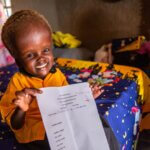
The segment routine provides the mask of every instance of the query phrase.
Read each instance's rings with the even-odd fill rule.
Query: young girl
[[[2,34],[2,38],[3,42],[14,58],[16,62],[19,67],[20,72],[17,72],[11,79],[7,89],[5,93],[0,102],[0,110],[3,118],[7,123],[10,127],[14,133],[17,140],[20,144],[19,145],[21,150],[27,149],[44,150],[49,150],[50,148],[48,144],[46,136],[45,131],[36,99],[36,94],[42,92],[39,88],[51,86],[63,86],[68,84],[65,77],[58,68],[53,68],[52,40],[52,31],[50,26],[47,21],[43,16],[36,12],[32,10],[22,10],[13,14],[6,22],[3,27]],[[92,88],[94,99],[101,94],[101,90],[97,87]]]

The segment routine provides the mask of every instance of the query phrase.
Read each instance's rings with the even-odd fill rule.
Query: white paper
[[[46,131],[47,136],[50,144],[51,150],[109,150],[108,143],[104,131],[97,109],[96,104],[92,95],[92,93],[88,83],[77,83],[79,84],[74,84],[61,87],[52,87],[42,88],[43,93],[37,95],[37,99]]]

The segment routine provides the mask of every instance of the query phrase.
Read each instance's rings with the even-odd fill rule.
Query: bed
[[[60,68],[67,78],[68,82],[72,84],[83,82],[96,83],[102,86],[104,92],[96,99],[96,103],[98,111],[101,117],[112,131],[117,142],[119,148],[117,149],[124,150],[122,149],[130,150],[134,147],[136,142],[139,130],[139,122],[141,111],[141,106],[147,99],[148,101],[149,93],[148,87],[150,82],[149,79],[144,72],[139,69],[131,67],[116,65],[112,65],[101,63],[87,61],[83,61],[74,59],[56,58],[55,61],[55,66]],[[0,122],[0,148],[7,150],[17,149],[16,146],[17,143],[12,132],[11,132],[9,128],[2,119]],[[8,83],[11,77],[19,69],[15,63],[6,67],[0,68],[0,97],[2,96],[6,89]]]

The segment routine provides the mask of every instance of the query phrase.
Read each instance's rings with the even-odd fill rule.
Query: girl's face
[[[38,23],[36,27],[36,25],[30,25],[26,27],[24,27],[24,30],[17,33],[16,36],[15,41],[16,39],[16,50],[17,50],[16,54],[16,58],[25,70],[27,72],[36,77],[38,77],[44,79],[49,72],[53,64],[52,44],[51,31],[46,27],[42,25],[38,25]]]

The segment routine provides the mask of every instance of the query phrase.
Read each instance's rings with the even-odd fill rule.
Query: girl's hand
[[[16,99],[13,100],[14,104],[19,107],[22,111],[26,112],[29,108],[29,106],[32,101],[32,99],[37,95],[35,94],[39,94],[43,92],[42,91],[38,89],[32,88],[26,88],[21,91],[17,91],[16,94]]]
[[[90,89],[91,88],[94,99],[95,99],[101,95],[104,91],[105,90],[100,89],[103,87],[96,84],[93,85],[90,85]]]

